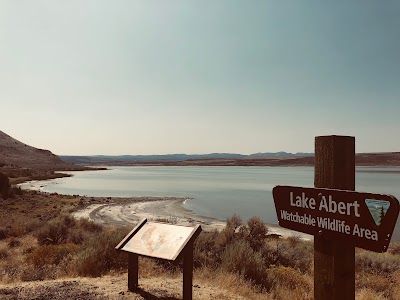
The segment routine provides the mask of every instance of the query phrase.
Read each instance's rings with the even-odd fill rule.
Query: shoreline
[[[222,221],[218,219],[196,214],[192,211],[184,207],[183,203],[192,198],[186,197],[171,197],[167,196],[157,197],[93,197],[82,195],[74,195],[80,198],[79,206],[72,211],[71,215],[76,218],[85,218],[104,225],[121,226],[129,226],[134,227],[141,219],[146,218],[150,221],[164,222],[182,226],[188,226],[201,225],[204,231],[221,230],[226,226],[226,221]],[[296,236],[303,240],[312,240],[313,236],[280,227],[278,224],[273,224],[265,223],[269,230],[269,234],[274,235],[278,235],[284,238],[292,236]],[[41,190],[43,185],[30,186],[31,180],[19,185],[23,189],[34,191],[48,195],[73,196],[56,193],[49,193]],[[42,180],[34,182],[44,182]]]
[[[188,199],[169,199],[162,198],[152,201],[140,201],[121,203],[102,203],[92,204],[71,214],[76,218],[85,218],[101,224],[119,226],[130,226],[134,227],[140,220],[146,218],[150,221],[163,222],[183,226],[188,226],[201,225],[205,231],[222,230],[226,226],[226,222],[210,217],[198,215],[187,209],[182,206],[183,202]],[[284,238],[292,236],[296,236],[303,240],[313,240],[313,236],[299,232],[283,228],[278,225],[266,223],[269,235],[278,235]]]
[[[227,223],[216,219],[204,216],[197,215],[191,211],[186,209],[182,205],[188,198],[160,197],[151,199],[141,198],[128,198],[123,201],[119,201],[113,198],[110,203],[103,203],[91,204],[83,209],[72,213],[75,218],[86,218],[100,224],[119,226],[130,226],[134,227],[139,221],[145,218],[151,221],[155,221],[185,226],[201,225],[206,230],[222,230]]]

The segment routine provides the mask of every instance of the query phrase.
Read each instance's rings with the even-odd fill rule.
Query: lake
[[[128,197],[139,196],[172,196],[193,198],[184,203],[184,207],[198,214],[224,220],[235,213],[246,219],[252,216],[260,216],[266,223],[277,224],[277,220],[272,195],[272,188],[277,185],[289,185],[309,187],[314,187],[314,167],[240,167],[152,166],[134,167],[112,167],[108,170],[99,171],[67,172],[75,176],[71,177],[23,184],[24,187],[37,188],[46,192],[74,195]],[[356,191],[391,194],[400,200],[400,168],[375,168],[359,167],[356,173]],[[400,229],[398,221],[394,238],[400,240]]]

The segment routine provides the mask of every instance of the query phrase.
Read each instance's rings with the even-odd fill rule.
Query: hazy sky
[[[233,1],[168,1],[34,0],[0,0],[0,130],[32,146],[49,149],[57,154],[152,154],[225,152],[248,153],[276,151],[313,152],[315,135],[355,135],[357,152],[400,151],[400,1]]]

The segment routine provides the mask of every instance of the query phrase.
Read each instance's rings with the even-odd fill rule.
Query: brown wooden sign
[[[399,202],[394,196],[332,189],[312,188],[285,186],[277,186],[272,190],[279,224],[282,227],[318,236],[332,240],[338,240],[351,243],[358,247],[377,252],[386,252],[399,214]]]

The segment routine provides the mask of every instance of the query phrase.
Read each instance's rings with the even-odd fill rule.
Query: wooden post
[[[128,256],[128,287],[129,291],[134,292],[138,289],[138,255],[133,253],[129,253]]]
[[[338,300],[336,299],[344,300],[355,299],[355,249],[354,245],[337,241],[332,241],[324,239],[323,235],[314,237],[314,300]],[[349,190],[355,190],[355,138],[347,136],[320,136],[315,138],[315,171],[314,184],[316,188],[327,188]]]
[[[193,242],[190,242],[187,246],[187,250],[184,256],[183,267],[183,300],[192,300],[192,295],[193,273]]]

